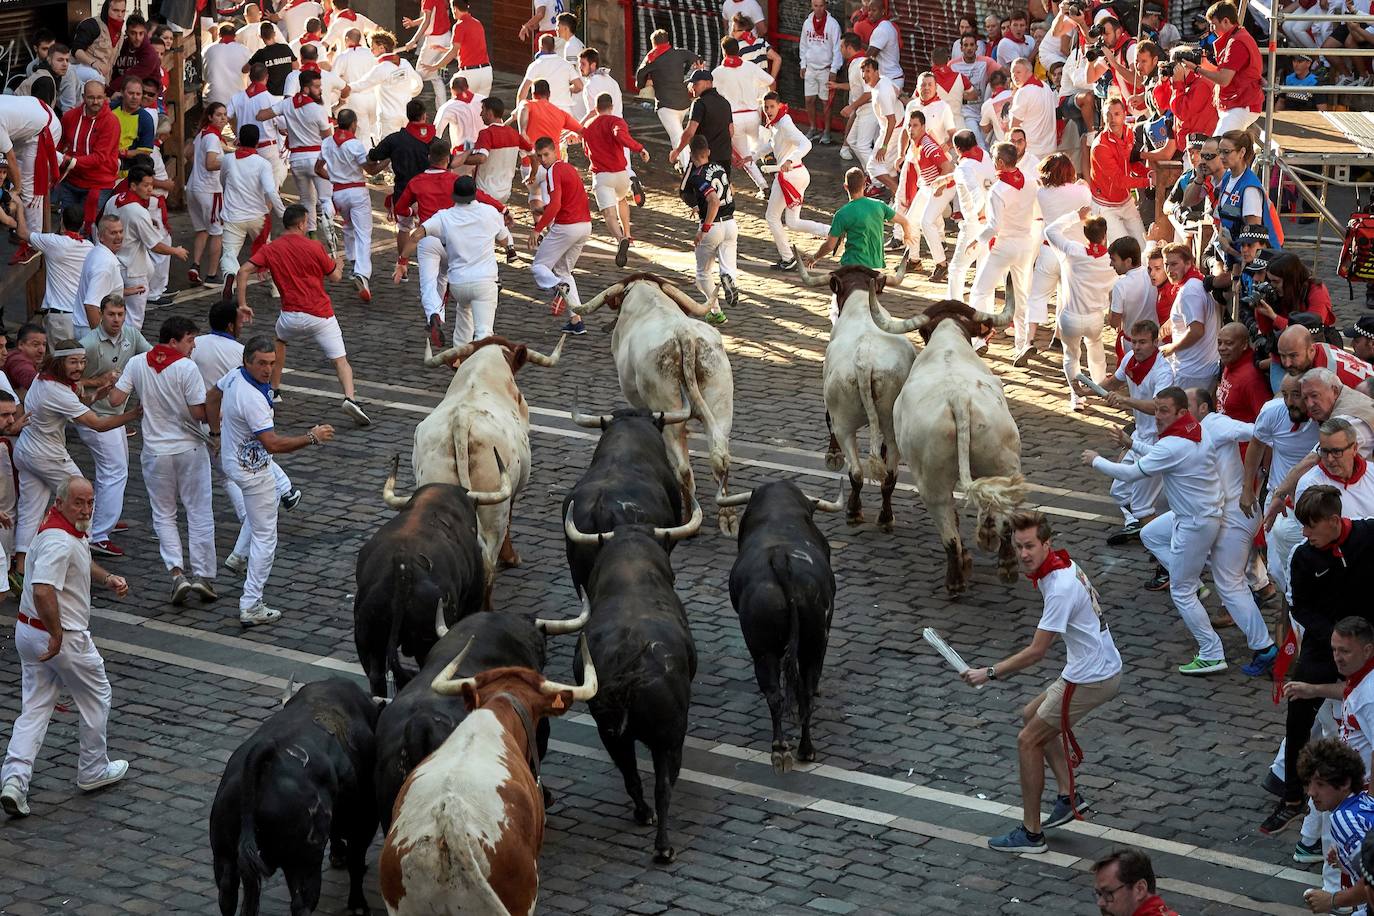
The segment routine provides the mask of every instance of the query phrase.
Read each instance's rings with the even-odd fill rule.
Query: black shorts
[[[1329,36],[1329,38],[1338,42],[1343,46],[1350,35],[1349,26],[1345,23],[1338,23],[1333,29]]]

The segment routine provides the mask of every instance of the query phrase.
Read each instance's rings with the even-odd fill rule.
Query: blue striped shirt
[[[1374,828],[1374,796],[1362,791],[1348,797],[1330,813],[1330,830],[1342,868],[1352,882],[1359,881],[1359,872],[1356,865],[1362,841],[1367,833]],[[1355,911],[1362,915],[1368,911],[1362,906]]]

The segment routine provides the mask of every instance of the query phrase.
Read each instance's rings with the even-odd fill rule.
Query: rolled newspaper
[[[1095,394],[1100,397],[1104,398],[1108,397],[1108,392],[1100,385],[1084,372],[1080,372],[1076,380]]]
[[[771,163],[759,165],[760,171],[765,174],[772,174],[780,172],[780,165]]]
[[[924,640],[937,650],[954,669],[961,675],[969,669],[969,665],[964,661],[957,651],[953,649],[934,628],[924,628],[922,635]],[[980,685],[975,689],[981,689]]]

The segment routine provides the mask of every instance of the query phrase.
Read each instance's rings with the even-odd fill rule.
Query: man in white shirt
[[[270,167],[275,187],[279,188],[285,179],[288,169],[282,146],[282,133],[284,126],[279,119],[258,121],[258,113],[278,103],[281,99],[267,89],[268,69],[263,63],[257,63],[250,67],[248,88],[232,97],[227,107],[233,129],[238,132],[246,125],[255,125],[258,138],[255,142],[255,149]]]
[[[861,69],[863,84],[868,87],[869,105],[877,129],[872,152],[865,165],[865,170],[870,180],[881,183],[895,196],[898,190],[898,182],[895,173],[901,164],[896,160],[900,133],[904,126],[899,120],[903,110],[896,86],[880,74],[880,67],[876,59],[870,57],[864,59]]]
[[[54,340],[72,337],[74,332],[72,307],[77,301],[83,267],[94,246],[91,241],[80,234],[84,219],[82,207],[72,205],[62,209],[62,231],[54,233],[31,231],[27,222],[25,208],[15,207],[16,233],[21,241],[43,254],[46,271],[45,290],[41,310],[49,337]]]
[[[1063,271],[1060,287],[1060,302],[1056,318],[1057,333],[1063,345],[1063,369],[1070,392],[1070,410],[1079,411],[1081,407],[1074,383],[1079,373],[1080,351],[1085,343],[1087,350],[1088,375],[1099,385],[1106,376],[1106,360],[1101,338],[1105,315],[1110,302],[1110,291],[1116,275],[1107,257],[1106,237],[1107,223],[1102,217],[1090,216],[1090,208],[1084,207],[1076,213],[1070,212],[1045,228],[1045,240],[1061,260]],[[1069,235],[1070,227],[1080,227],[1087,244]]]
[[[69,319],[72,333],[65,336],[78,338],[100,323],[100,304],[107,296],[117,295],[122,298],[129,295],[146,294],[146,285],[139,287],[126,287],[123,277],[123,267],[116,253],[123,248],[125,227],[118,215],[106,214],[97,223],[97,244],[91,248],[82,266],[75,299],[76,308],[68,317],[52,311],[46,318],[52,324],[49,339],[55,342],[65,337],[52,334],[61,330],[61,321]]]
[[[376,57],[374,65],[363,77],[351,83],[350,103],[355,105],[360,95],[370,94],[373,98],[373,109],[376,113],[376,133],[378,137],[384,137],[403,128],[406,123],[406,104],[421,93],[424,83],[409,61],[401,58],[395,53],[395,37],[385,30],[372,33],[371,44]]]
[[[236,40],[236,30],[232,23],[226,22],[219,26],[219,41],[203,50],[202,56],[207,87],[205,97],[208,102],[218,102],[226,105],[235,94],[246,88],[247,80],[243,70],[253,52]]]
[[[1006,293],[1015,296],[1015,348],[1018,355],[1030,348],[1037,325],[1027,319],[1027,306],[1035,259],[1039,254],[1033,225],[1036,201],[1036,189],[1017,166],[1018,154],[1014,145],[1003,142],[994,147],[994,163],[998,177],[988,193],[987,220],[977,237],[978,242],[987,246],[988,252],[979,263],[968,302],[973,308],[985,311],[992,309],[996,289],[1010,272],[1014,288]]]
[[[315,167],[317,175],[327,180],[332,190],[332,204],[343,221],[343,254],[346,261],[351,262],[353,276],[369,281],[372,273],[371,244],[373,219],[370,198],[363,167],[367,161],[368,147],[353,134],[358,119],[351,109],[341,109],[338,114],[338,128],[329,139],[323,140],[320,158]]]
[[[829,84],[834,73],[839,71],[843,65],[840,47],[842,29],[838,19],[827,11],[827,0],[811,0],[812,15],[805,19],[800,36],[799,59],[807,117],[811,125],[807,138],[827,145],[831,144],[830,127],[833,97]]]
[[[575,33],[578,23],[576,14],[568,12],[558,13],[556,21],[555,51],[571,64],[576,65],[580,54],[586,47],[584,43]]]
[[[926,129],[938,145],[949,150],[951,138],[958,126],[953,111],[940,95],[937,81],[933,72],[925,71],[918,76],[918,93],[906,104],[905,113],[907,117],[914,110],[921,110],[926,120]]]
[[[969,269],[980,261],[986,250],[977,240],[986,218],[988,187],[997,178],[991,157],[980,147],[973,131],[965,129],[954,133],[953,144],[959,155],[954,170],[955,189],[962,217],[958,236],[950,263],[947,291],[948,298],[958,301],[964,301]]]
[[[1010,520],[1012,546],[1020,568],[1042,595],[1043,610],[1031,645],[989,667],[970,667],[961,677],[976,688],[1042,662],[1058,634],[1064,639],[1066,662],[1060,676],[1021,710],[1025,724],[1018,737],[1023,822],[1007,834],[987,840],[989,848],[1010,853],[1042,853],[1048,850],[1042,829],[1057,827],[1079,818],[1091,805],[1074,788],[1073,770],[1078,762],[1067,759],[1064,747],[1078,747],[1071,728],[1087,714],[1115,697],[1120,687],[1122,662],[1103,613],[1095,586],[1067,552],[1052,547],[1053,531],[1044,515],[1035,511],[1014,512]],[[1042,823],[1041,802],[1046,764],[1053,771],[1057,786],[1056,803],[1049,818]]]
[[[1276,499],[1282,501],[1276,489],[1298,463],[1312,454],[1318,443],[1318,424],[1308,416],[1303,402],[1301,381],[1298,377],[1285,375],[1277,395],[1262,406],[1253,426],[1252,440],[1245,453],[1244,487],[1240,501],[1241,510],[1265,516]],[[1276,515],[1274,523],[1266,532],[1267,568],[1271,580],[1282,595],[1288,593],[1288,561],[1294,547],[1303,541],[1302,526],[1291,511]],[[1262,513],[1255,506],[1257,480],[1266,457],[1269,461],[1267,477],[1270,484]]]
[[[1008,76],[1006,70],[997,70],[988,76],[988,96],[980,108],[980,132],[989,143],[1002,142],[1007,139],[1010,104],[1015,95],[1009,85]]]
[[[479,189],[504,205],[509,198],[522,152],[532,152],[532,144],[515,128],[504,123],[505,107],[501,98],[489,96],[481,101],[482,128],[478,134],[471,152],[465,157],[464,166],[472,166]]]
[[[1187,244],[1171,243],[1163,248],[1170,281],[1177,289],[1169,318],[1172,330],[1172,339],[1160,349],[1174,366],[1176,385],[1187,388],[1214,388],[1220,373],[1220,362],[1217,341],[1220,324],[1219,311],[1214,301],[1204,288],[1201,273],[1196,269],[1192,249]]]
[[[842,141],[841,158],[866,163],[872,156],[874,144],[878,134],[878,123],[874,117],[870,91],[863,77],[862,68],[866,58],[861,42],[855,33],[846,33],[841,39],[840,48],[843,59],[843,81],[833,80],[827,86],[831,92],[843,85],[848,88],[848,103],[841,109],[840,116],[848,120],[848,129]]]
[[[333,60],[332,71],[351,87],[369,73],[376,64],[376,59],[368,48],[362,45],[362,32],[353,27],[345,33],[346,48],[337,54]],[[360,139],[370,147],[375,145],[380,136],[376,131],[376,93],[362,92],[351,92],[348,101],[348,107],[353,110],[357,118],[355,132]]]
[[[87,793],[120,781],[128,772],[128,761],[108,758],[106,734],[112,694],[102,658],[89,632],[91,583],[97,581],[121,598],[129,592],[124,578],[110,574],[92,559],[85,535],[93,513],[94,492],[89,482],[78,476],[66,478],[58,488],[55,501],[30,550],[30,561],[19,606],[14,643],[21,661],[22,711],[15,721],[0,779],[3,783],[0,805],[10,817],[28,816],[27,794],[33,767],[61,692],[68,691],[81,719],[77,786]]]
[[[895,25],[887,15],[885,9],[885,0],[864,0],[864,9],[870,22],[875,23],[868,40],[868,54],[879,61],[881,75],[888,80],[900,91],[904,86],[905,77],[900,60],[901,45],[900,36]]]
[[[1003,27],[1001,39],[996,47],[994,57],[1001,66],[1010,68],[1017,59],[1030,59],[1035,49],[1035,39],[1027,34],[1029,16],[1025,10],[1013,10]]]
[[[1358,453],[1356,431],[1348,419],[1332,416],[1320,424],[1317,450],[1318,462],[1299,479],[1293,498],[1295,504],[1309,487],[1323,485],[1336,488],[1340,494],[1343,516],[1349,518],[1374,518],[1374,474],[1368,473],[1368,461]]]
[[[267,160],[256,154],[258,125],[250,123],[240,127],[238,134],[239,144],[234,154],[223,157],[221,169],[224,190],[222,207],[223,241],[221,272],[224,276],[224,298],[231,298],[239,265],[239,256],[245,240],[259,237],[269,212],[281,217],[285,208],[278,193],[272,170]]]
[[[748,16],[753,21],[756,32],[760,34],[766,33],[766,14],[763,8],[757,0],[721,0],[721,14],[724,28],[728,30],[735,16],[741,14]]]
[[[246,24],[238,29],[236,35],[236,40],[248,50],[250,56],[265,46],[261,35],[262,13],[259,5],[255,3],[249,3],[244,8],[244,13]],[[274,25],[277,35],[277,41],[285,45],[287,38],[280,28]]]
[[[322,103],[322,87],[319,72],[301,70],[299,78],[300,91],[260,110],[255,117],[261,123],[280,117],[285,122],[290,173],[293,177],[301,204],[306,208],[308,232],[314,237],[318,226],[323,228],[323,243],[332,251],[334,247],[332,192],[328,182],[316,174],[315,166],[320,157],[321,141],[332,134],[329,112]]]
[[[1044,159],[1058,148],[1056,119],[1057,99],[1055,92],[1035,77],[1033,67],[1027,59],[1019,56],[1011,66],[1012,79],[1015,89],[1010,108],[1010,128],[1019,127],[1026,131],[1026,150],[1038,159]]]
[[[612,96],[612,113],[617,117],[624,117],[622,91],[619,83],[608,68],[601,66],[600,52],[593,47],[580,52],[576,64],[583,79],[583,89],[580,95],[580,115],[575,112],[574,116],[584,123],[588,122],[597,112],[597,101],[603,94]]]
[[[48,93],[44,96],[0,95],[0,150],[8,164],[8,179],[19,189],[29,225],[42,228],[42,214],[51,183],[60,177],[56,172],[57,161],[56,148],[62,134],[61,122],[51,107],[54,86],[45,81],[34,90]],[[46,177],[48,184],[35,188],[35,176]]]
[[[552,36],[556,34],[556,18],[561,9],[561,0],[531,0],[532,17],[523,23],[518,34],[521,40],[536,40],[546,35]]]
[[[1142,264],[1141,246],[1134,237],[1124,236],[1108,245],[1108,258],[1117,276],[1112,285],[1109,312],[1107,318],[1108,323],[1117,333],[1117,354],[1119,360],[1124,360],[1131,347],[1130,331],[1138,321],[1145,319],[1155,320],[1158,291],[1150,278],[1147,267]]]
[[[732,139],[733,148],[739,159],[748,160],[758,142],[761,123],[759,109],[763,95],[772,89],[773,79],[766,71],[756,65],[743,60],[739,55],[740,47],[737,39],[729,37],[722,39],[723,62],[712,71],[713,87],[731,104],[734,127]],[[768,185],[756,163],[747,162],[744,169],[759,189],[761,196],[766,192]]]
[[[483,126],[481,115],[482,101],[471,91],[466,78],[460,75],[456,75],[451,78],[449,85],[451,97],[438,108],[433,121],[436,137],[445,138],[453,149],[468,151],[473,149],[477,137]]]
[[[542,79],[547,81],[550,88],[549,101],[559,108],[577,117],[573,102],[574,94],[581,94],[583,81],[576,65],[571,63],[556,51],[554,36],[546,35],[540,39],[539,50],[527,68],[517,92],[517,101],[530,97],[535,82]]]
[[[286,35],[288,43],[298,41],[307,31],[307,24],[313,19],[323,19],[324,9],[322,5],[314,0],[296,0],[289,4],[283,4],[278,23]]]
[[[221,466],[229,482],[240,492],[244,524],[249,532],[249,548],[239,618],[244,628],[280,620],[280,612],[267,606],[262,597],[272,567],[277,543],[278,498],[272,470],[273,454],[286,453],[332,440],[333,426],[316,424],[306,435],[290,436],[277,433],[272,409],[270,380],[276,359],[275,345],[270,337],[258,336],[246,342],[243,366],[225,375],[207,397],[207,415],[212,435],[221,434]]]
[[[321,102],[329,112],[337,111],[342,101],[350,95],[351,89],[339,75],[329,69],[320,69],[319,60],[321,53],[319,46],[314,44],[307,44],[302,47],[300,54],[301,68],[290,72],[286,78],[283,91],[283,99],[289,99],[300,91],[300,78],[304,72],[314,72],[320,80],[321,92]]]
[[[149,168],[137,165],[130,168],[127,176],[128,190],[112,198],[106,205],[106,213],[118,216],[124,225],[124,242],[117,255],[123,269],[125,289],[145,288],[142,293],[125,294],[125,302],[129,321],[136,329],[142,327],[147,300],[147,288],[152,267],[151,257],[153,253],[173,256],[182,261],[188,260],[186,248],[169,246],[165,241],[160,217],[155,217],[148,207],[153,200],[154,176]]]
[[[113,407],[120,407],[134,393],[142,407],[142,468],[161,558],[172,577],[172,604],[181,605],[192,592],[207,602],[219,598],[212,585],[216,569],[214,529],[209,451],[199,424],[206,421],[206,387],[196,364],[187,358],[196,344],[196,323],[183,316],[174,316],[161,323],[158,346],[129,360],[108,399]],[[182,545],[177,519],[178,500],[186,510],[191,577],[185,576]]]
[[[1140,531],[1141,540],[1168,572],[1171,599],[1200,648],[1193,660],[1177,668],[1180,674],[1191,676],[1215,674],[1226,670],[1225,651],[1198,596],[1201,572],[1221,530],[1223,495],[1212,450],[1204,442],[1201,424],[1189,413],[1187,393],[1175,385],[1159,392],[1154,401],[1158,441],[1144,453],[1135,452],[1135,462],[1112,463],[1091,450],[1083,451],[1082,462],[1116,480],[1132,483],[1150,476],[1159,476],[1171,511],[1158,516]]]
[[[324,34],[322,42],[332,58],[347,46],[347,32],[355,30],[361,34],[354,44],[360,42],[362,33],[375,31],[380,27],[375,21],[353,9],[351,0],[333,0],[334,11],[330,23]]]

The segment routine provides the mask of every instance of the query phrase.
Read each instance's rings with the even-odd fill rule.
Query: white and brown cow
[[[831,438],[826,463],[832,470],[845,466],[852,488],[847,506],[847,519],[852,525],[864,521],[860,494],[865,476],[881,484],[882,504],[877,524],[888,531],[893,525],[892,495],[897,479],[899,451],[893,425],[894,404],[917,356],[914,346],[902,335],[885,332],[874,324],[867,303],[886,287],[887,275],[863,266],[849,265],[830,273],[830,286],[835,295],[838,314],[824,358],[823,387]],[[860,457],[857,432],[868,426],[869,456],[865,463]]]
[[[546,367],[557,366],[566,334],[549,356],[496,335],[434,354],[427,349],[424,365],[433,368],[445,363],[457,369],[440,404],[416,426],[411,464],[417,489],[427,483],[458,484],[471,491],[494,491],[500,488],[501,473],[495,457],[498,452],[505,463],[513,485],[510,501],[478,508],[478,529],[488,595],[498,565],[515,566],[520,560],[510,541],[510,526],[515,497],[527,484],[531,467],[528,406],[515,381],[515,375],[527,362]]]
[[[978,544],[985,550],[999,549],[999,570],[1005,582],[1015,578],[1015,560],[1005,519],[1025,498],[1026,482],[1021,473],[1019,430],[1009,411],[1000,380],[986,366],[971,346],[971,338],[1010,324],[1013,308],[1010,300],[997,315],[979,311],[951,299],[934,304],[923,314],[903,321],[894,319],[870,292],[869,309],[876,326],[893,334],[918,329],[926,340],[895,403],[893,417],[898,444],[926,507],[935,520],[947,553],[946,588],[952,596],[964,592],[972,565],[971,555],[962,545],[953,494],[957,487],[978,510]]]
[[[698,319],[707,310],[674,286],[653,274],[636,273],[607,289],[582,306],[584,317],[604,304],[619,313],[611,344],[622,392],[632,406],[669,413],[690,406],[693,418],[700,422],[708,443],[710,464],[720,493],[728,494],[729,438],[733,417],[733,375],[719,331]],[[695,491],[684,423],[663,428],[666,445],[683,487],[683,506],[690,505]],[[720,508],[717,521],[722,533],[733,534],[737,526],[738,509]]]
[[[470,712],[449,737],[409,774],[397,797],[393,817],[379,860],[379,884],[388,912],[394,916],[460,914],[533,914],[539,889],[538,862],[544,831],[544,795],[537,780],[538,760],[536,728],[543,717],[565,713],[573,702],[590,700],[597,692],[597,677],[584,636],[581,642],[583,685],[571,686],[545,680],[539,672],[521,667],[496,668],[471,677],[454,678],[472,642],[431,683],[436,693],[462,696]]]

